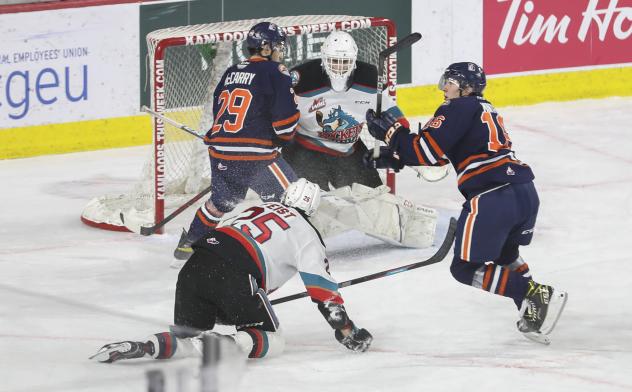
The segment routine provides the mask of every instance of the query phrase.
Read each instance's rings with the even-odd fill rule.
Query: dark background
[[[146,61],[147,50],[146,35],[151,31],[168,27],[236,20],[295,15],[345,15],[389,18],[395,22],[399,39],[411,33],[411,0],[370,1],[362,0],[250,0],[197,0],[160,4],[144,3],[140,9],[140,64],[141,76],[140,80],[141,104],[148,104],[149,85],[146,81],[147,66]],[[407,49],[398,53],[398,83],[411,83],[411,51]]]

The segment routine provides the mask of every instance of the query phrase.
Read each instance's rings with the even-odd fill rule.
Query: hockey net
[[[320,57],[320,48],[326,37],[332,30],[345,30],[353,36],[359,49],[358,60],[377,65],[379,52],[396,41],[395,24],[389,19],[355,16],[308,15],[225,22],[177,27],[158,30],[147,35],[149,74],[151,94],[151,109],[202,134],[212,125],[212,97],[214,89],[227,67],[246,58],[245,38],[250,27],[261,21],[271,21],[279,25],[288,34],[288,44],[283,63],[290,68],[308,59]],[[152,118],[153,140],[151,156],[144,166],[140,179],[127,194],[102,196],[92,199],[84,209],[81,220],[88,225],[108,230],[127,231],[120,217],[121,212],[133,214],[147,226],[160,222],[168,210],[177,208],[208,186],[211,180],[207,147],[197,138],[157,118]],[[395,98],[396,58],[393,54],[388,60],[385,77],[389,94]],[[371,149],[376,142],[364,129],[361,138]],[[394,173],[386,173],[386,182],[393,190],[395,185]]]

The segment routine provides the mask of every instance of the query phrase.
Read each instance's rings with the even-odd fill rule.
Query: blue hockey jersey
[[[209,146],[209,153],[214,158],[228,160],[271,160],[277,156],[279,146],[292,140],[300,114],[297,107],[289,73],[284,65],[258,57],[253,57],[228,68],[215,89],[213,111],[214,121],[204,140]]]
[[[458,186],[461,193],[467,198],[498,185],[508,183],[525,183],[533,180],[534,176],[529,166],[517,159],[512,148],[512,143],[504,125],[503,119],[490,102],[479,96],[466,96],[446,101],[436,110],[434,115],[417,134],[399,132],[391,142],[392,147],[399,153],[402,164],[413,165],[442,166],[451,162],[457,174]]]

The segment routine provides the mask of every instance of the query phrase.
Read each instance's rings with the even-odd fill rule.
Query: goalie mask
[[[349,33],[341,31],[333,31],[326,39],[322,46],[321,51],[322,65],[330,80],[332,89],[337,92],[344,91],[347,89],[347,82],[356,66],[356,62],[358,51],[357,46],[353,38]]]
[[[308,216],[309,216],[315,213],[320,203],[320,189],[317,184],[309,182],[305,178],[301,178],[290,185],[285,191],[281,199],[281,204],[301,210]]]

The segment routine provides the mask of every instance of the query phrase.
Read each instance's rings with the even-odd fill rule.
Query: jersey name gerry
[[[239,84],[250,85],[255,76],[255,73],[245,72],[230,72],[226,77],[224,84],[225,85],[235,84]]]

